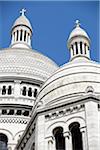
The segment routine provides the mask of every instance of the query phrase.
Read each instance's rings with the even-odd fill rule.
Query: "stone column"
[[[90,57],[90,55],[89,50],[87,44],[86,47],[86,52],[88,57]]]
[[[26,40],[25,40],[28,44],[28,33],[26,31]]]
[[[53,150],[53,142],[52,137],[49,137],[48,142],[48,150]]]
[[[86,129],[84,128],[80,128],[80,131],[82,135],[82,138],[83,150],[88,150],[87,147],[87,142]]]
[[[72,141],[71,136],[69,132],[65,132],[63,135],[65,138],[65,150],[72,150]]]
[[[100,145],[99,138],[100,140],[99,125],[99,114],[98,110],[97,103],[91,100],[89,101],[85,104],[85,114],[87,129],[88,144],[88,148],[86,149],[91,150],[98,150],[100,149]]]
[[[71,56],[70,56],[72,59],[73,55],[73,50],[74,49],[70,48],[70,52]]]
[[[80,42],[77,42],[78,46],[78,54],[81,54],[80,46]]]
[[[14,85],[14,95],[17,99],[20,95],[20,85],[21,81],[17,80],[15,80],[14,83],[15,87]]]
[[[28,45],[30,45],[30,35],[28,35]]]
[[[15,41],[16,43],[17,35],[17,30],[15,33]]]
[[[74,43],[73,47],[74,51],[74,55],[76,55],[76,45]]]
[[[22,30],[22,40],[24,43],[24,36],[25,32],[26,31]]]
[[[21,30],[19,30],[18,33],[18,41],[20,41]]]
[[[82,51],[85,56],[85,54],[84,43],[82,43]]]
[[[12,39],[11,44],[15,43],[14,42],[14,32],[12,35]]]

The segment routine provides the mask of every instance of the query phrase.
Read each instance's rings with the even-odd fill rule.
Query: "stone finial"
[[[80,21],[78,20],[75,21],[76,27],[79,27],[80,25]]]

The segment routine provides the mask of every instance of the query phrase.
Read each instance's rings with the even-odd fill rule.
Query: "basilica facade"
[[[38,52],[31,47],[32,27],[29,21],[25,15],[25,11],[24,8],[21,12],[21,16],[17,18],[12,27],[11,32],[11,36],[12,38],[10,47],[0,51],[0,109],[0,150],[100,150],[100,64],[91,60],[90,55],[90,39],[88,35],[84,29],[80,27],[80,24],[78,20],[76,20],[76,24],[69,36],[67,43],[68,48],[70,53],[70,58],[69,62],[59,67],[57,64],[47,57]]]

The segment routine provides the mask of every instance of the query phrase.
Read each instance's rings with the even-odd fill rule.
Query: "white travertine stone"
[[[45,131],[44,133],[45,129],[44,131],[45,120],[44,115],[40,115],[42,116],[38,116],[36,126],[36,131],[35,140],[37,141],[35,147],[36,150],[44,150],[45,145],[44,136]]]
[[[100,148],[99,137],[100,139],[99,134],[99,123],[98,119],[99,121],[99,116],[98,112],[97,103],[96,103],[92,101],[88,102],[85,104],[86,119],[87,129],[88,143],[88,149],[91,150],[99,150]]]

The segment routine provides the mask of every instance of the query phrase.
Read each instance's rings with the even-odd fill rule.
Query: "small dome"
[[[68,42],[73,38],[79,36],[81,36],[82,38],[82,36],[88,39],[89,40],[90,40],[88,35],[85,31],[85,30],[80,27],[80,24],[78,20],[76,20],[76,25],[74,29],[72,31],[69,37]]]
[[[12,28],[15,28],[17,26],[22,25],[26,26],[31,29],[32,32],[32,27],[29,21],[26,17],[27,16],[22,15],[24,16],[20,16],[14,23]]]

